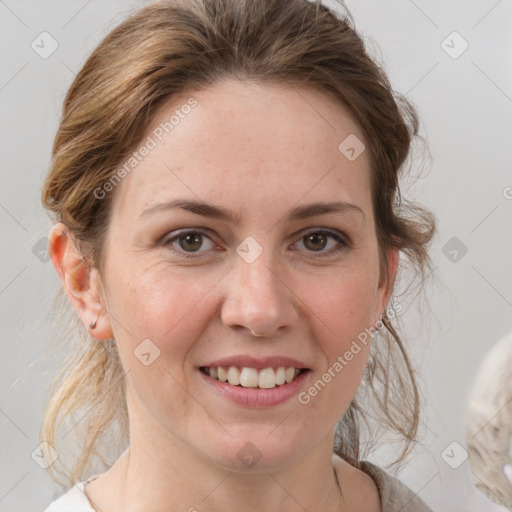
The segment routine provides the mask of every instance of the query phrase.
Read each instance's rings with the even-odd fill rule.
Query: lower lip
[[[311,371],[306,371],[297,376],[293,381],[271,389],[250,388],[246,388],[239,386],[234,386],[222,381],[213,378],[199,370],[199,372],[208,385],[212,386],[213,389],[233,402],[239,405],[250,407],[271,407],[282,403],[297,395],[300,389],[309,375]]]

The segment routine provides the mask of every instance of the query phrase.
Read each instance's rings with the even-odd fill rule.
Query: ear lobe
[[[112,338],[113,334],[105,304],[104,291],[100,275],[97,268],[90,267],[89,263],[73,242],[72,236],[66,225],[62,223],[57,223],[52,228],[49,237],[49,254],[53,264],[61,280],[67,296],[83,323],[95,338],[100,339]],[[91,324],[95,324],[95,328],[90,328]]]

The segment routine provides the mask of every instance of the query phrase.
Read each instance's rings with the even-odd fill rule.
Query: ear
[[[399,249],[390,249],[387,253],[386,270],[387,270],[386,274],[382,275],[380,280],[378,292],[378,297],[379,297],[377,313],[379,319],[384,312],[385,312],[393,289],[397,273],[399,261]]]
[[[80,252],[74,243],[69,229],[64,223],[56,223],[49,233],[49,254],[53,264],[63,284],[64,289],[68,298],[87,329],[95,339],[104,340],[114,337],[108,313],[104,289],[100,274],[97,268],[90,266],[90,263]],[[95,322],[95,328],[90,326]]]

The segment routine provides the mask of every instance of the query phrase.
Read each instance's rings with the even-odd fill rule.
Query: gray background
[[[431,156],[430,171],[406,195],[420,200],[436,213],[440,231],[432,248],[435,270],[426,280],[426,296],[402,315],[415,361],[422,378],[423,395],[428,404],[423,420],[423,440],[409,466],[399,476],[436,511],[504,511],[477,492],[469,478],[468,461],[464,462],[464,411],[470,385],[485,352],[512,327],[512,248],[511,239],[512,195],[504,193],[512,184],[511,162],[512,110],[512,1],[347,1],[359,31],[369,39],[395,87],[417,105],[422,121],[422,132],[429,141]],[[49,166],[51,146],[57,128],[62,100],[75,74],[100,38],[141,1],[26,1],[0,0],[0,135],[1,155],[0,226],[1,231],[0,306],[2,332],[0,386],[0,511],[43,511],[58,490],[30,456],[37,446],[46,386],[57,369],[61,353],[33,367],[32,363],[40,359],[51,337],[51,326],[45,318],[58,283],[53,267],[35,247],[51,226],[39,202],[40,186]],[[56,51],[44,60],[31,47],[31,42],[45,30],[59,43]],[[465,255],[454,263],[442,248],[454,237],[468,248]],[[458,443],[452,453],[460,466],[453,470],[441,455],[452,442]],[[382,450],[373,456],[378,463],[386,455]],[[464,41],[470,46],[458,57]]]

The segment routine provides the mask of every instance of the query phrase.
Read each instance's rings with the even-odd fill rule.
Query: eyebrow
[[[194,200],[179,199],[172,201],[163,203],[159,203],[149,207],[141,214],[141,218],[160,211],[166,211],[178,207],[185,210],[204,217],[213,218],[236,224],[240,222],[241,218],[241,214],[224,208],[203,202]],[[337,202],[320,202],[312,203],[295,207],[286,214],[285,219],[291,221],[301,220],[316,216],[334,213],[358,213],[365,222],[365,215],[362,209],[354,204],[339,201]]]

